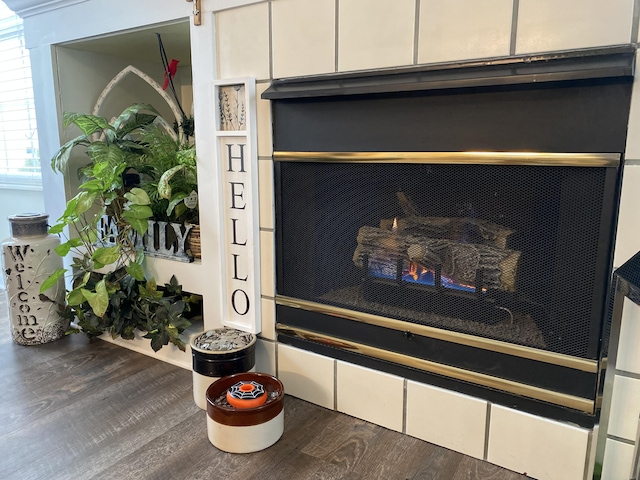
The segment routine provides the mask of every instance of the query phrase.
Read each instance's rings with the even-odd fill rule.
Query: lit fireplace
[[[381,220],[379,227],[362,226],[358,232],[358,244],[353,257],[354,264],[364,270],[363,296],[372,301],[386,291],[390,302],[410,295],[407,291],[414,291],[413,295],[433,298],[431,309],[441,310],[437,296],[448,300],[449,307],[440,312],[444,314],[462,304],[485,303],[495,303],[496,314],[490,317],[477,316],[477,321],[494,322],[497,316],[508,314],[514,319],[507,305],[500,305],[500,297],[504,298],[504,292],[514,292],[515,282],[520,251],[507,249],[506,243],[513,230],[478,218],[462,217],[427,217],[419,215],[417,207],[404,192],[396,192],[404,217]]]
[[[449,388],[555,418],[592,425],[596,416],[602,337],[608,315],[608,294],[630,94],[631,52],[612,51],[508,60],[518,65],[463,64],[422,71],[417,69],[275,82],[263,96],[273,100],[276,195],[277,330],[279,342],[412,379]]]

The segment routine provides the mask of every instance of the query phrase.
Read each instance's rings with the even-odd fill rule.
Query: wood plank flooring
[[[367,479],[514,480],[527,477],[384,428],[287,396],[285,400],[285,430],[282,438],[270,448],[253,454],[237,455],[220,452],[208,442],[206,430],[206,414],[193,403],[191,372],[102,341],[89,342],[84,336],[76,335],[45,345],[28,347],[12,344],[5,304],[0,304],[0,478],[5,480],[56,479],[230,479],[272,479],[363,480]]]

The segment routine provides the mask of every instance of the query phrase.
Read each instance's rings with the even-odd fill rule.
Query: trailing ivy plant
[[[175,277],[162,289],[158,289],[154,278],[146,280],[143,267],[144,257],[141,240],[148,227],[148,220],[152,215],[149,196],[142,188],[126,186],[125,173],[131,169],[141,170],[150,147],[144,140],[145,133],[154,128],[160,117],[155,108],[145,104],[133,104],[111,122],[101,116],[73,113],[64,113],[64,128],[74,125],[83,133],[62,146],[52,160],[52,169],[66,174],[71,151],[77,147],[85,147],[90,162],[80,169],[84,180],[79,187],[78,194],[68,201],[64,212],[48,232],[68,237],[55,251],[62,256],[72,255],[72,270],[71,290],[67,292],[63,314],[77,325],[69,333],[84,332],[91,338],[108,332],[115,338],[134,339],[136,329],[145,333],[155,351],[171,342],[182,350],[186,348],[179,336],[191,323],[182,315],[198,297],[183,295]],[[41,294],[66,273],[66,269],[58,269],[42,284]],[[104,217],[112,221],[110,228],[99,228]]]

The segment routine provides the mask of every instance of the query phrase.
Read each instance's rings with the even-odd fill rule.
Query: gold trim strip
[[[388,163],[392,162],[409,163],[471,164],[500,165],[553,166],[600,167],[620,166],[621,155],[614,153],[550,153],[528,152],[304,152],[276,151],[273,155],[275,161],[321,162],[352,163]]]
[[[482,386],[504,391],[521,396],[570,408],[591,414],[594,410],[594,401],[517,382],[463,369],[405,355],[345,340],[335,338],[295,327],[291,327],[277,322],[276,329],[281,333],[337,348],[388,361],[394,363]]]
[[[413,334],[510,355],[591,373],[597,373],[598,369],[597,361],[547,351],[534,348],[476,336],[413,323],[318,303],[284,296],[276,296],[276,304],[329,315],[404,332],[409,332]]]

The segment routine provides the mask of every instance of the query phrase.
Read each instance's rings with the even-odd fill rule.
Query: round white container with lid
[[[206,393],[208,387],[219,378],[233,374],[247,372],[253,370],[255,363],[255,349],[256,339],[255,335],[240,330],[225,327],[206,331],[194,337],[190,343],[192,355],[193,392],[195,404],[203,410],[207,410]]]

